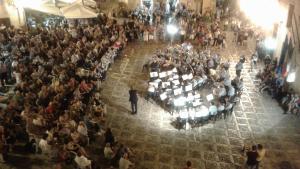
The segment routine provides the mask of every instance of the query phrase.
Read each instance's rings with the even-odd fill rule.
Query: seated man
[[[227,96],[231,97],[230,98],[230,99],[234,97],[235,95],[235,89],[232,85],[231,87],[230,85],[229,90],[227,94]]]
[[[211,118],[215,121],[216,120],[216,116],[218,111],[217,107],[216,107],[214,102],[211,102],[210,104],[209,111]]]
[[[105,159],[106,159],[110,160],[114,158],[115,154],[112,148],[111,147],[110,143],[106,143],[106,145],[104,149],[104,155]]]
[[[224,103],[220,102],[218,104],[218,117],[222,115],[224,113],[225,109]]]
[[[82,154],[80,151],[78,151],[76,156],[74,160],[79,168],[82,169],[91,169],[91,160],[90,160],[86,157],[83,155]]]
[[[119,162],[119,169],[129,169],[130,167],[131,166],[135,164],[131,162],[128,158],[128,154],[126,152],[122,157]]]

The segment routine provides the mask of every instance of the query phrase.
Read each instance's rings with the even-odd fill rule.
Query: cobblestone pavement
[[[186,130],[177,130],[169,123],[174,118],[153,102],[148,102],[142,97],[146,90],[148,75],[142,72],[142,66],[146,61],[156,50],[166,47],[166,44],[160,43],[147,43],[137,42],[127,46],[121,59],[116,61],[108,73],[108,77],[103,87],[103,95],[109,105],[108,108],[108,126],[110,126],[119,141],[128,145],[133,148],[136,154],[135,160],[137,169],[176,169],[180,168],[184,165],[186,160],[191,160],[195,168],[200,169],[228,169],[243,168],[245,158],[241,152],[241,148],[244,143],[250,144],[259,143],[263,144],[267,150],[266,156],[262,163],[262,168],[269,169],[295,169],[300,167],[300,126],[299,119],[292,115],[283,115],[281,110],[276,102],[266,95],[259,95],[257,91],[257,83],[254,77],[256,73],[249,73],[249,63],[246,63],[245,68],[242,73],[244,79],[245,87],[240,104],[236,106],[232,116],[229,118],[205,125],[203,127]],[[223,59],[230,59],[233,66],[241,54],[249,55],[255,47],[249,43],[248,47],[237,47],[228,41],[228,48],[222,50],[216,49],[223,57]],[[128,91],[130,85],[134,85],[140,93],[137,115],[130,115],[130,105],[128,101]],[[233,79],[236,70],[231,66],[230,70]]]
[[[283,115],[281,110],[276,102],[266,95],[259,95],[257,92],[257,83],[254,77],[256,73],[249,73],[249,65],[247,62],[242,73],[244,79],[245,87],[240,104],[236,106],[232,116],[224,120],[218,120],[217,122],[208,124],[201,127],[187,130],[177,130],[170,124],[173,119],[171,115],[166,112],[154,102],[148,102],[144,100],[143,96],[146,90],[148,77],[147,73],[142,73],[142,66],[151,55],[158,49],[162,49],[168,46],[164,43],[145,43],[137,42],[128,45],[123,53],[123,56],[115,62],[109,70],[107,79],[103,85],[103,90],[102,94],[108,104],[108,114],[107,125],[112,128],[113,132],[119,141],[133,148],[135,156],[136,169],[177,169],[182,168],[186,160],[191,160],[195,169],[236,169],[243,168],[245,159],[241,151],[243,144],[262,143],[267,149],[266,156],[261,165],[263,169],[296,169],[300,168],[300,119],[292,115]],[[40,155],[22,155],[14,154],[14,158],[6,164],[0,164],[0,169],[13,169],[18,168],[27,169],[50,169],[54,168],[53,162],[47,157]],[[213,49],[224,57],[223,59],[229,59],[234,66],[241,53],[249,56],[253,48],[253,43],[249,43],[249,47],[236,47],[229,41],[228,46],[225,50]],[[140,96],[138,106],[138,115],[130,115],[130,105],[128,101],[128,91],[130,85],[134,85],[138,89]],[[92,159],[100,163],[99,158],[102,150],[98,147],[102,145],[101,138],[87,149],[94,154]],[[233,65],[230,69],[233,79],[235,72]]]

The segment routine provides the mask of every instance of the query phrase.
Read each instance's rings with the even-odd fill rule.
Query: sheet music
[[[167,72],[161,72],[160,74],[159,72],[159,77],[162,78],[166,77],[167,76]]]
[[[162,87],[165,88],[166,88],[171,85],[170,82],[162,82]]]
[[[189,118],[188,117],[188,112],[186,111],[181,111],[179,114],[180,118],[185,119]]]
[[[158,72],[150,72],[150,76],[151,78],[158,77]]]
[[[206,96],[207,101],[210,101],[214,99],[213,94],[210,94]]]
[[[160,98],[162,101],[166,99],[167,97],[167,93],[165,92],[161,94],[160,97]]]
[[[148,92],[153,92],[151,93],[155,92],[155,88],[152,86],[151,85],[148,89]]]
[[[189,93],[187,97],[187,101],[193,101],[194,99],[194,95],[191,93]]]
[[[175,75],[174,74],[173,79],[179,79],[179,75]]]
[[[179,85],[180,84],[179,80],[174,80],[171,82],[175,85]]]
[[[193,74],[191,72],[188,76],[188,79],[192,80],[193,78]]]
[[[174,89],[174,95],[176,96],[182,94],[182,88],[176,88],[178,89]]]
[[[188,92],[186,91],[191,91],[193,88],[192,84],[189,84],[185,86],[185,91]]]
[[[195,94],[194,97],[195,99],[199,99],[201,97],[200,94]]]
[[[182,79],[185,80],[189,79],[188,78],[188,75],[182,75]]]
[[[154,86],[156,88],[158,88],[158,83],[156,82],[149,82],[149,85]]]

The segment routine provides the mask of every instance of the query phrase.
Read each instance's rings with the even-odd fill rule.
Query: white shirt
[[[265,154],[265,152],[266,152],[264,148],[261,150],[257,150],[258,156],[256,160],[259,161],[260,161],[264,158]]]
[[[16,84],[22,83],[21,82],[21,73],[16,72],[12,73],[14,74],[16,80]]]
[[[243,68],[243,64],[240,62],[239,61],[236,65],[236,70],[242,70]]]
[[[209,111],[211,115],[216,115],[218,110],[216,106],[215,105],[211,105],[209,108]]]
[[[220,112],[224,110],[225,109],[224,104],[223,106],[222,104],[218,106],[218,111]]]
[[[234,96],[235,94],[235,88],[231,86],[229,89],[228,94],[228,96]]]
[[[41,139],[39,143],[39,147],[40,147],[43,153],[48,153],[50,150],[50,146],[47,142],[46,140],[42,139]]]
[[[104,157],[107,159],[112,159],[113,155],[113,152],[111,148],[109,147],[105,147],[104,150]]]
[[[119,162],[119,169],[129,169],[129,166],[133,164],[133,162],[132,164],[129,160],[122,157]]]
[[[232,102],[231,104],[230,102],[225,109],[226,110],[230,110],[233,106]]]
[[[77,131],[81,134],[85,136],[89,135],[88,134],[87,128],[81,125],[78,125]]]
[[[85,156],[81,155],[80,157],[78,156],[75,157],[75,160],[74,160],[80,169],[87,169],[85,168],[91,165],[91,160],[88,160]]]
[[[226,89],[222,87],[222,88],[219,89],[219,97],[222,97],[226,95]]]

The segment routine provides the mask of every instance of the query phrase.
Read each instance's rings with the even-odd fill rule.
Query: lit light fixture
[[[167,25],[167,32],[171,35],[175,35],[178,31],[179,29],[174,25],[171,24]]]
[[[265,47],[270,50],[274,50],[276,48],[277,44],[277,43],[276,39],[272,38],[273,37],[269,37],[265,39],[264,42]]]
[[[286,8],[280,4],[279,0],[239,0],[239,5],[241,10],[246,16],[248,18],[256,25],[267,30],[272,30],[275,23],[277,23],[281,22],[285,24],[287,20],[287,13],[288,13]]]
[[[290,83],[295,82],[296,76],[296,72],[292,71],[294,72],[290,72],[287,77],[286,81]]]

